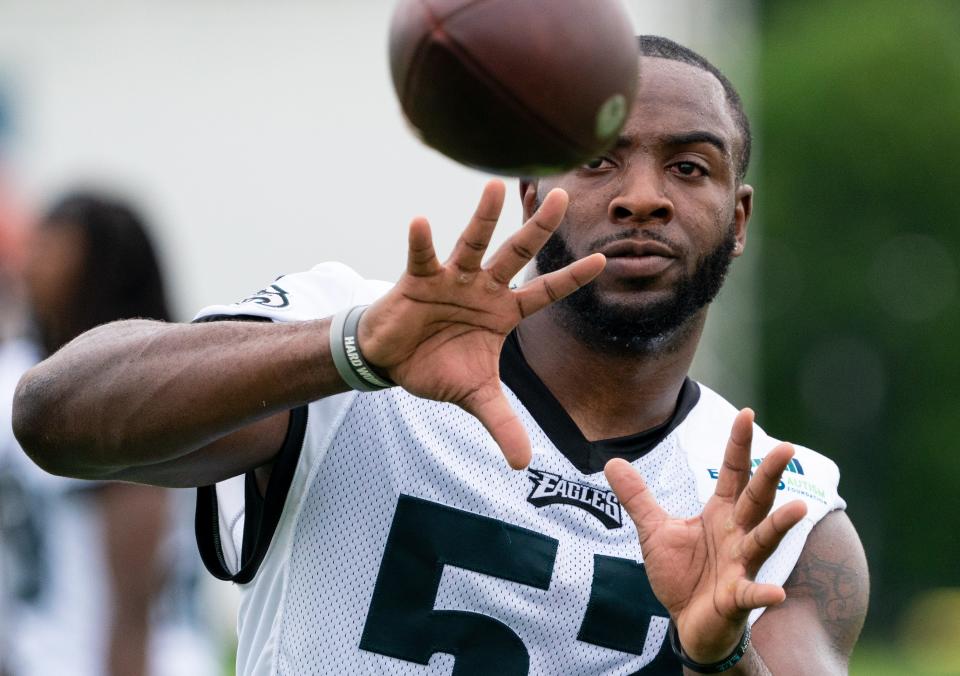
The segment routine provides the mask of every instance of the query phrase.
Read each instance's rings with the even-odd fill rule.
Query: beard
[[[731,221],[720,244],[699,258],[693,273],[683,273],[666,298],[646,303],[620,303],[603,300],[594,281],[548,308],[561,325],[586,345],[621,354],[647,354],[657,352],[669,352],[680,344],[694,325],[689,321],[719,293],[732,260],[731,255],[735,247],[735,225]],[[535,257],[538,273],[543,274],[558,270],[576,261],[567,241],[556,232]],[[631,230],[606,240],[603,244],[635,235],[637,230]],[[643,235],[649,239],[662,239],[655,234],[645,230]],[[638,282],[637,290],[642,292],[644,284]]]

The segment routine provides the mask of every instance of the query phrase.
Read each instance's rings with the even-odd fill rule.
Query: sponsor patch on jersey
[[[778,490],[791,492],[817,501],[823,504],[828,504],[825,490],[812,479],[805,476],[806,472],[798,459],[793,457],[788,463],[778,485]],[[707,470],[711,479],[715,480],[719,478],[720,469],[711,468]],[[763,458],[753,458],[751,462],[751,474],[762,462]]]
[[[288,292],[276,284],[272,284],[268,287],[260,290],[254,294],[238,302],[237,304],[253,303],[267,307],[278,308],[283,308],[289,306]]]
[[[526,501],[538,508],[555,504],[566,504],[581,508],[598,519],[608,529],[620,528],[623,524],[623,511],[618,499],[613,492],[566,479],[559,475],[529,467],[527,477],[532,482],[533,487]]]

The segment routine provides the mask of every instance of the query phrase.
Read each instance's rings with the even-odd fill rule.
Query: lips
[[[620,240],[604,247],[599,251],[607,257],[606,271],[617,276],[640,277],[652,277],[661,273],[671,266],[677,257],[673,250],[668,246],[660,242],[649,240]]]
[[[649,240],[620,240],[606,246],[599,251],[609,258],[655,256],[666,258],[675,258],[676,256],[670,247],[660,242]]]

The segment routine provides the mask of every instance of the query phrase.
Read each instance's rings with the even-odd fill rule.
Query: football
[[[638,48],[630,18],[619,0],[399,0],[392,17],[389,41],[389,57],[394,86],[403,112],[413,130],[426,144],[465,165],[504,175],[528,176],[558,173],[595,158],[611,146],[626,119],[637,88],[639,63]]]

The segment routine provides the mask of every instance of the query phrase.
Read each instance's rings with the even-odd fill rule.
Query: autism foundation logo
[[[813,480],[807,477],[803,467],[797,458],[793,458],[788,462],[777,490],[786,491],[827,504],[826,492]],[[707,470],[711,478],[715,480],[719,478],[719,469],[712,468]],[[757,468],[764,458],[753,458],[752,467]]]
[[[789,461],[785,469],[785,472],[791,472],[800,475],[804,475],[805,472],[798,459],[794,458]],[[754,458],[752,461],[752,466],[755,470],[761,463],[764,458]]]

